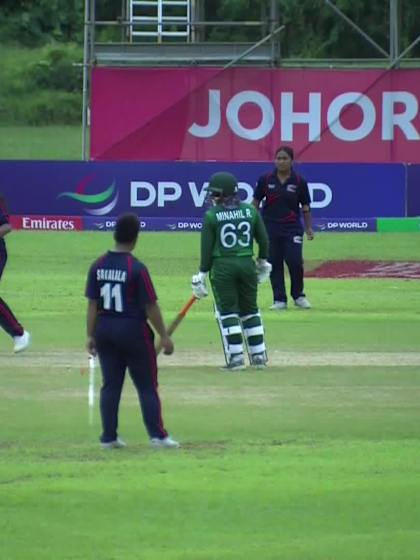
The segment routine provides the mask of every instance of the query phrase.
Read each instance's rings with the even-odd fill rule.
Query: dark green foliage
[[[381,56],[379,52],[374,48],[327,6],[325,0],[276,0],[278,22],[287,26],[281,34],[281,53],[283,57],[340,58]],[[84,9],[84,0],[1,0],[0,5],[0,42],[11,41],[30,46],[43,45],[52,41],[81,43],[83,35]],[[206,27],[205,38],[217,41],[256,41],[269,32],[271,0],[202,0],[204,8],[204,20],[226,22],[254,21],[263,23],[260,27],[242,26],[218,26]],[[386,51],[389,47],[389,0],[334,0],[334,4],[347,16],[366,32]],[[407,47],[419,35],[420,5],[419,0],[399,0],[400,38],[400,51]],[[95,0],[95,15],[97,20],[115,21],[124,16],[124,0]],[[121,40],[121,30],[117,27],[100,27],[96,29],[98,41]],[[420,56],[420,43],[411,51],[410,56]]]
[[[222,0],[224,1],[205,2],[205,19],[208,21],[219,21],[223,22],[230,21],[236,22],[245,21],[252,21],[266,23],[268,14],[267,11],[268,2],[264,0]],[[230,41],[235,40],[239,42],[244,41],[257,41],[263,36],[267,34],[267,24],[260,27],[253,27],[249,26],[239,27],[214,26],[207,29],[207,39],[213,41]]]
[[[0,73],[0,120],[2,124],[11,122],[23,124],[40,125],[53,123],[58,124],[73,124],[81,122],[82,86],[82,49],[71,44],[56,44],[47,46],[42,49],[31,49],[3,48],[4,56],[4,64]]]
[[[413,0],[407,0],[403,4],[403,6],[410,5],[401,11],[400,19],[401,29],[401,50],[406,48],[420,35],[420,2]],[[418,42],[409,55],[415,57],[420,57],[420,45]]]
[[[0,10],[0,40],[5,41],[16,41],[23,45],[30,46],[42,45],[52,40],[61,41],[81,41],[83,33],[84,0],[3,0]]]
[[[280,37],[282,57],[311,58],[366,58],[381,57],[379,51],[366,41],[328,6],[324,0],[277,0],[278,23],[286,26]],[[214,0],[205,4],[205,19],[215,21],[265,21],[268,25],[260,28],[215,26],[208,30],[208,39],[220,41],[243,40],[252,41],[267,33],[270,14],[270,0]],[[334,0],[334,4],[349,18],[362,29],[387,52],[389,48],[389,0]],[[400,0],[399,5],[400,33],[400,52],[410,44],[419,35],[420,3],[416,0]],[[410,56],[420,56],[420,44],[411,51]]]
[[[22,124],[81,123],[82,58],[82,46],[84,30],[84,0],[0,0],[0,44],[19,45],[17,49],[2,47],[2,60],[0,66],[0,123],[17,122]],[[219,22],[231,21],[236,22],[246,21],[261,22],[261,26],[206,26],[204,35],[207,40],[256,42],[270,31],[270,24],[286,26],[279,36],[281,57],[286,65],[288,58],[336,59],[341,58],[379,58],[381,54],[326,5],[325,0],[276,0],[277,20],[271,21],[270,0],[203,0],[204,20]],[[334,4],[385,50],[389,50],[389,0],[334,0]],[[420,0],[399,0],[400,39],[399,52],[404,51],[419,35]],[[125,17],[122,0],[95,0],[95,15],[97,20],[112,21]],[[97,26],[96,41],[124,41],[125,37],[118,26]],[[420,57],[420,43],[408,53],[408,57]]]
[[[283,56],[317,58],[317,57],[334,58],[381,57],[380,53],[364,39],[347,23],[321,0],[313,0],[304,4],[306,9],[302,10],[302,3],[298,3],[293,0],[281,0],[280,18],[286,26],[281,38]],[[360,2],[344,0],[339,0],[334,3],[344,14],[367,33],[377,43],[384,49],[388,50],[388,7],[387,2]]]
[[[16,122],[39,126],[54,124],[73,124],[81,122],[82,108],[82,98],[81,94],[58,91],[40,90],[28,96],[25,96],[15,101],[10,99],[9,106]]]
[[[80,92],[82,87],[82,52],[80,48],[72,45],[48,45],[44,50],[42,59],[30,65],[27,71],[26,78],[29,83],[35,88],[44,89],[55,89],[70,92]]]

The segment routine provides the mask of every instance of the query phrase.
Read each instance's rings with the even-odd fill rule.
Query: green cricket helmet
[[[218,196],[229,197],[236,195],[238,191],[238,183],[236,177],[232,174],[228,172],[217,172],[210,177],[209,184],[206,190],[214,196]]]

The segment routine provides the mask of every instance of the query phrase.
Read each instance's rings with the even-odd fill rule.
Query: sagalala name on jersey
[[[156,301],[157,297],[148,271],[145,265],[134,257],[131,253],[109,251],[92,264],[89,274],[86,290],[87,297],[98,301],[98,311],[100,315],[114,315],[120,317],[132,317],[146,322],[145,305]]]
[[[101,268],[96,270],[96,277],[97,281],[109,281],[122,282],[126,282],[127,276],[127,271],[123,270],[115,269],[105,269]]]

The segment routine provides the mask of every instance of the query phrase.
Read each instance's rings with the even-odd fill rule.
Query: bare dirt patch
[[[306,277],[329,278],[391,278],[414,279],[420,279],[420,262],[406,261],[399,262],[395,261],[367,261],[346,260],[342,261],[326,261],[313,269],[306,272]]]

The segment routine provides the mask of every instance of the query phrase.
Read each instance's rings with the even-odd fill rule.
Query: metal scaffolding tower
[[[83,134],[82,143],[83,159],[88,159],[87,136],[89,121],[90,70],[94,66],[217,66],[225,68],[237,65],[274,67],[278,66],[323,67],[357,66],[361,60],[328,59],[282,59],[280,52],[280,33],[284,26],[280,25],[280,13],[281,0],[265,0],[265,10],[259,21],[205,21],[204,0],[122,0],[121,17],[116,21],[101,21],[96,18],[96,0],[85,0],[83,98]],[[420,41],[420,35],[401,53],[399,42],[400,31],[399,16],[400,0],[389,0],[389,45],[387,50],[378,44],[372,37],[350,18],[331,0],[324,0],[325,6],[343,20],[378,52],[379,58],[369,60],[371,67],[376,66],[385,69],[396,68]],[[236,28],[257,30],[260,38],[252,42],[242,42],[232,41],[218,42],[206,40],[207,29],[214,28]],[[104,28],[119,30],[120,41],[103,41],[97,40]]]
[[[129,0],[128,5],[129,36],[130,42],[147,38],[154,38],[160,43],[167,39],[179,38],[189,41],[191,34],[190,20],[191,16],[191,0]]]

